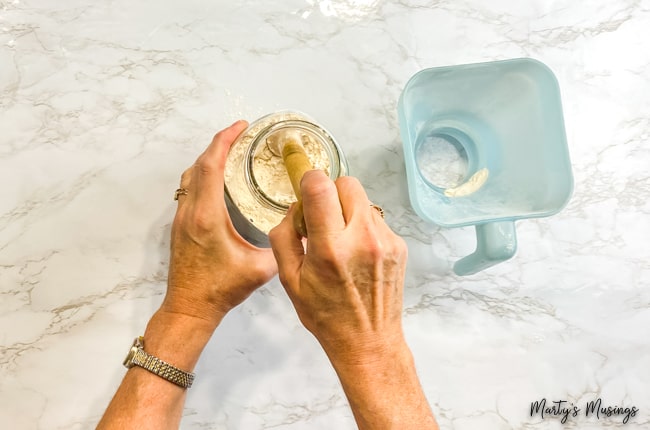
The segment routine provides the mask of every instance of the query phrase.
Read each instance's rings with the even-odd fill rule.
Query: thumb
[[[234,123],[227,128],[222,130],[215,135],[211,143],[205,151],[200,155],[195,164],[197,166],[193,170],[194,177],[192,181],[197,196],[197,200],[201,200],[201,194],[210,201],[215,195],[219,195],[223,193],[224,183],[224,173],[227,157],[231,146],[239,135],[245,130],[248,124],[246,121],[241,120]]]
[[[282,222],[271,230],[269,234],[270,243],[278,265],[279,275],[281,283],[292,293],[297,291],[299,284],[300,271],[304,257],[304,249],[300,235],[296,231],[293,224],[293,218],[296,206],[294,203],[290,208]]]

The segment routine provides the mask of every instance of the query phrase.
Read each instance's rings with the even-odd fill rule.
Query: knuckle
[[[278,276],[279,279],[282,285],[286,287],[287,286],[289,285],[289,277],[286,272],[282,271],[279,271]]]
[[[389,250],[387,253],[387,260],[388,260],[396,264],[401,264],[405,263],[407,259],[408,249],[405,241],[399,236],[393,235],[390,240]]]
[[[214,226],[214,217],[210,215],[207,211],[203,210],[200,207],[195,209],[191,215],[190,222],[198,231],[202,232],[206,232],[212,230]]]
[[[183,184],[189,182],[193,169],[194,166],[192,166],[188,168],[181,174],[181,184]]]
[[[361,201],[367,200],[368,198],[364,188],[358,178],[351,176],[344,176],[336,179],[336,188],[341,191],[345,191],[346,194],[353,196]]]
[[[330,241],[325,241],[319,244],[319,250],[318,248],[320,258],[324,261],[330,263],[337,263],[340,259],[341,253],[337,252],[337,250]]]
[[[351,176],[343,176],[338,178],[337,177],[336,182],[337,186],[342,187],[357,187],[361,186],[361,184],[359,180],[355,177]]]
[[[394,249],[394,253],[405,259],[407,259],[406,258],[408,254],[408,247],[404,239],[399,236],[395,235],[394,234],[394,239],[393,243]]]
[[[278,227],[277,225],[270,230],[268,234],[269,242],[272,244],[276,243],[279,238],[279,234]]]
[[[369,263],[370,262],[377,262],[401,264],[406,261],[407,253],[408,251],[406,243],[401,237],[394,235],[390,236],[387,238],[382,238],[379,236],[368,234],[366,239],[364,252]]]
[[[213,143],[221,140],[223,137],[225,130],[220,130],[220,131],[214,134],[212,141]]]
[[[345,266],[349,255],[346,249],[342,249],[336,240],[327,240],[319,242],[317,250],[319,260],[323,268],[331,269]]]
[[[366,243],[366,248],[365,252],[368,257],[370,261],[380,261],[385,259],[386,253],[386,249],[383,243],[375,236],[368,236],[368,239]]]
[[[197,161],[195,167],[198,168],[200,174],[203,175],[209,174],[213,169],[212,165],[206,157],[202,155]]]
[[[281,244],[282,242],[283,237],[285,233],[283,233],[283,225],[281,222],[280,224],[274,227],[269,231],[268,235],[269,241],[273,248]]]
[[[326,195],[336,191],[334,184],[330,179],[323,174],[314,174],[311,172],[307,172],[303,177],[301,184],[301,191],[304,196],[309,196],[310,198],[317,199],[321,198]]]

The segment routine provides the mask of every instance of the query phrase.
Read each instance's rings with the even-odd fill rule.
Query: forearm
[[[421,430],[434,430],[438,429],[430,407],[423,393],[415,368],[412,355],[407,345],[405,343],[392,347],[373,357],[372,361],[352,363],[330,357],[341,382],[360,430],[372,429],[377,430],[397,429],[404,430],[414,429]]]
[[[98,425],[98,429],[178,429],[186,395],[186,390],[138,366],[135,366],[128,370],[119,388]],[[193,371],[203,349],[209,340],[220,319],[210,322],[180,314],[158,311],[151,319],[145,331],[144,338],[145,351],[178,368],[187,371]]]

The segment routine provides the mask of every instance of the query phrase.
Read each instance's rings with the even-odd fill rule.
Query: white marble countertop
[[[172,197],[181,173],[209,143],[214,132],[240,118],[251,120],[280,108],[298,109],[317,119],[336,136],[348,157],[352,173],[360,178],[372,199],[385,208],[387,222],[409,242],[410,255],[405,293],[404,324],[426,394],[443,429],[650,428],[650,2],[646,0],[419,1],[343,0],[293,0],[278,2],[174,1],[0,0],[0,429],[93,429],[125,371],[121,364],[133,338],[139,334],[164,295],[169,231],[175,207]],[[517,222],[519,249],[514,259],[473,276],[456,277],[449,264],[474,249],[473,229],[442,229],[420,220],[409,205],[396,110],[398,96],[409,77],[423,68],[529,56],[547,63],[559,80],[575,181],[574,198],[558,216]],[[211,341],[197,368],[197,380],[188,397],[182,429],[314,429],[355,428],[352,416],[335,375],[315,340],[302,327],[276,278],[228,316]],[[582,410],[563,425],[558,417],[530,415],[531,401],[566,401]],[[603,406],[637,407],[640,411],[623,426],[623,416],[585,417],[586,404],[601,398]]]

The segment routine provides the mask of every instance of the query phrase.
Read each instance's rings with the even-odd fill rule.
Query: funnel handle
[[[515,254],[517,246],[516,235],[514,221],[508,220],[476,225],[476,237],[477,241],[476,250],[471,254],[454,263],[454,272],[458,275],[471,275],[488,268],[503,261],[507,260]]]

